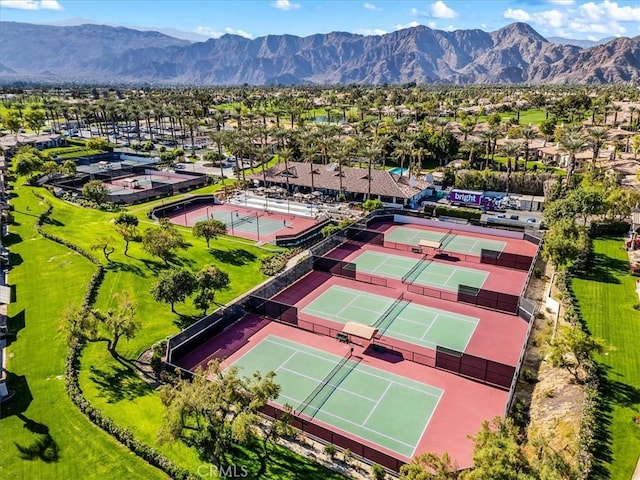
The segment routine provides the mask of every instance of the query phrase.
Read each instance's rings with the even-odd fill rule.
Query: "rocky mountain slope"
[[[192,43],[157,33],[98,25],[58,27],[7,22],[0,23],[0,81],[19,79],[58,81],[146,82],[160,84],[229,84],[368,83],[372,84],[413,82],[422,83],[585,83],[640,82],[640,37],[615,39],[605,44],[586,49],[549,42],[527,24],[515,23],[490,33],[479,30],[440,31],[421,26],[402,30],[379,36],[364,36],[341,32],[300,37],[288,35],[271,35],[251,40],[233,35]]]

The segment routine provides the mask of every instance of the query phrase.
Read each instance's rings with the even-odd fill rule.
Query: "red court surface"
[[[317,224],[316,220],[312,218],[255,209],[234,204],[200,204],[178,209],[169,213],[168,217],[172,223],[183,226],[191,227],[198,221],[205,219],[209,216],[220,215],[236,215],[240,217],[259,216],[257,222],[261,222],[262,227],[254,228],[248,228],[247,224],[232,229],[231,225],[227,222],[227,234],[264,243],[272,242],[277,236],[286,235],[295,235]]]
[[[436,257],[428,256],[436,263],[441,263],[453,267],[459,267],[487,272],[489,274],[483,284],[482,289],[518,296],[522,295],[523,289],[529,272],[518,270],[505,268],[487,264],[482,264],[461,260],[453,261],[441,260]],[[365,245],[359,246],[352,244],[346,244],[329,252],[326,256],[332,258],[343,260],[348,262],[352,262],[365,251],[374,251],[390,255],[409,258],[413,258],[419,260],[423,258],[422,254],[396,250],[376,245]],[[399,289],[404,288],[402,282],[399,280],[388,279],[388,285]]]
[[[539,246],[523,239],[517,239],[497,236],[489,234],[470,232],[452,229],[453,234],[480,239],[492,240],[496,240],[507,243],[503,252],[534,257]],[[405,224],[385,222],[373,223],[369,228],[384,232],[390,232],[399,227],[436,232],[440,232],[443,236],[449,232],[449,228],[437,228],[432,226],[428,226],[413,224]],[[474,261],[469,258],[468,260]],[[471,255],[466,256],[471,257]]]
[[[407,361],[399,361],[397,356],[376,353],[354,344],[354,354],[362,358],[362,362],[372,367],[442,389],[444,392],[416,449],[416,455],[429,451],[439,453],[448,452],[461,469],[472,466],[472,442],[467,436],[477,433],[483,421],[503,414],[508,400],[508,392],[443,371]],[[250,315],[224,332],[177,361],[178,366],[191,369],[196,365],[205,365],[211,358],[226,358],[223,367],[231,364],[269,335],[275,335],[311,347],[342,356],[345,345],[333,339],[274,322],[269,322]],[[346,432],[340,433],[409,463],[410,458],[402,458],[395,453]],[[248,376],[254,372],[242,372]],[[417,406],[407,405],[407,409]],[[336,432],[336,427],[328,427]]]
[[[466,304],[437,299],[405,291],[404,300],[442,310],[478,318],[479,321],[467,346],[465,353],[513,366],[517,364],[529,324],[519,317]],[[367,284],[346,278],[336,277],[324,272],[313,271],[298,282],[276,296],[274,300],[297,307],[301,326],[304,321],[321,326],[326,326],[336,332],[342,331],[344,325],[330,320],[310,315],[301,310],[333,285],[337,285],[395,299],[399,293],[396,289],[375,285]],[[433,366],[435,366],[435,351],[395,338],[383,337],[381,343],[400,350],[412,351],[433,359]]]

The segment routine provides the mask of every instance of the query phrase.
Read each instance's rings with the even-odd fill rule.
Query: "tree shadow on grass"
[[[178,319],[174,320],[174,324],[179,328],[182,329],[186,328],[202,318],[202,315],[190,315],[178,314]]]
[[[242,249],[224,250],[212,248],[208,250],[214,258],[220,262],[236,266],[243,266],[256,260],[256,255],[246,250]]]
[[[61,227],[65,226],[65,224],[54,218],[50,217],[46,217],[43,221],[43,224],[47,225],[58,226],[56,227]]]
[[[640,402],[640,389],[611,378],[616,373],[611,373],[611,367],[605,364],[600,363],[596,364],[596,373],[599,383],[597,403],[595,408],[594,443],[592,448],[593,460],[593,469],[590,478],[606,480],[611,478],[608,465],[613,461],[611,446],[612,412],[615,406],[626,407],[632,407]]]
[[[18,416],[24,423],[24,428],[37,435],[33,442],[28,445],[22,445],[14,441],[14,443],[19,452],[20,457],[24,460],[32,460],[39,459],[47,463],[57,462],[59,459],[59,447],[51,435],[48,426],[30,419],[20,413]]]
[[[7,247],[20,243],[23,241],[22,237],[18,234],[14,232],[11,232],[2,238],[2,244]],[[12,225],[15,225],[15,221],[14,224]]]
[[[158,274],[163,270],[167,269],[168,267],[163,262],[155,260],[147,259],[140,259],[140,260],[145,266],[148,270],[157,275]]]
[[[576,272],[577,278],[602,283],[621,284],[620,279],[615,275],[623,275],[629,273],[629,265],[627,261],[612,258],[601,253],[595,253],[592,264],[588,270]]]
[[[98,395],[107,399],[108,403],[115,403],[122,400],[131,400],[149,393],[153,390],[151,386],[141,380],[135,368],[125,361],[119,361],[119,365],[108,366],[101,369],[94,366],[90,366],[90,380],[95,383],[98,389]]]
[[[129,263],[115,261],[111,260],[107,266],[107,269],[113,271],[125,272],[132,273],[143,278],[146,278],[146,274],[142,268],[136,265]]]

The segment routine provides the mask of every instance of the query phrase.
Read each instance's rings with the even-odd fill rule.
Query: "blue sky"
[[[562,36],[577,39],[597,39],[613,36],[640,36],[640,2],[636,0],[417,0],[235,0],[0,0],[0,20],[40,23],[54,23],[69,19],[86,19],[101,23],[148,27],[171,28],[217,37],[225,33],[232,33],[251,38],[272,34],[290,34],[302,36],[333,31],[344,31],[363,34],[381,34],[420,24],[436,29],[447,30],[479,28],[490,32],[515,21],[526,21],[544,36]]]

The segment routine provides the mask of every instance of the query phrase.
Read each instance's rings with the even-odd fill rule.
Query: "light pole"
[[[256,212],[256,226],[257,236],[257,240],[260,241],[260,237],[259,222],[259,216]]]

